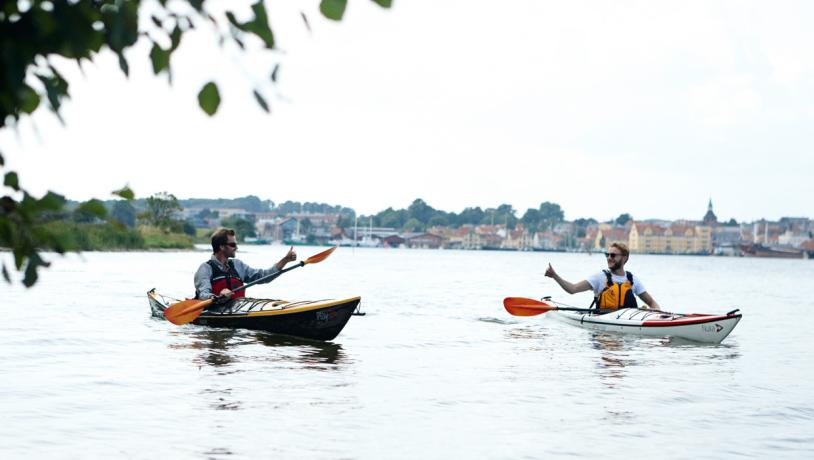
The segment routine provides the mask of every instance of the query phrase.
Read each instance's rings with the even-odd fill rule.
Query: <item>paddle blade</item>
[[[326,259],[333,251],[337,249],[337,246],[334,246],[325,251],[321,252],[310,257],[303,262],[304,266],[306,264],[318,263]]]
[[[189,299],[170,305],[164,312],[165,318],[172,323],[178,325],[183,325],[195,320],[201,313],[203,309],[212,303],[212,299],[202,301],[198,299]]]
[[[504,307],[509,313],[515,316],[535,316],[556,309],[556,306],[548,303],[529,298],[515,297],[508,297],[504,299]]]

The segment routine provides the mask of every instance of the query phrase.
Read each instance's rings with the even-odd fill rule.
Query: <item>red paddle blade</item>
[[[204,308],[212,303],[212,299],[202,301],[198,299],[189,299],[170,305],[164,312],[165,318],[172,323],[178,325],[183,325],[195,320],[201,313]]]
[[[533,316],[545,313],[556,309],[556,306],[552,305],[552,304],[528,298],[516,297],[508,297],[504,299],[504,307],[509,313],[515,316]]]
[[[337,246],[334,246],[325,251],[321,252],[310,257],[302,263],[307,264],[317,263],[322,261],[328,257],[333,251],[337,249]]]

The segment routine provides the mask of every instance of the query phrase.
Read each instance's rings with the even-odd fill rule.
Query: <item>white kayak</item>
[[[713,343],[719,343],[729,335],[743,316],[736,309],[724,315],[696,314],[680,314],[632,308],[624,308],[609,313],[597,314],[593,313],[558,310],[551,311],[549,315],[555,315],[558,319],[574,325],[600,331],[626,333],[648,336],[665,337],[677,337],[698,342]]]

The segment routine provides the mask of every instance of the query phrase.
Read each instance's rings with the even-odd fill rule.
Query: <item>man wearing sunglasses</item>
[[[594,290],[594,301],[591,305],[602,311],[610,311],[620,308],[638,308],[635,297],[639,297],[650,309],[660,310],[659,305],[646,290],[640,279],[631,273],[623,269],[629,258],[629,248],[622,242],[613,242],[605,253],[607,260],[608,269],[594,274],[587,279],[576,283],[569,282],[558,275],[550,263],[544,275],[553,278],[567,293],[573,294],[590,290]]]
[[[215,297],[226,300],[245,296],[245,290],[236,292],[232,291],[244,284],[281,271],[287,263],[296,260],[296,252],[291,247],[285,256],[273,266],[267,269],[256,269],[249,266],[240,260],[234,258],[237,248],[235,230],[227,228],[221,228],[212,235],[211,240],[213,251],[212,257],[201,265],[195,274],[194,279],[197,299],[205,300]]]

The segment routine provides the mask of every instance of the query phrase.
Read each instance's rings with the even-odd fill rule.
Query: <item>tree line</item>
[[[414,232],[423,231],[431,227],[440,226],[457,228],[466,225],[503,225],[513,230],[520,222],[529,231],[547,230],[564,221],[564,212],[558,204],[545,201],[537,208],[528,208],[520,218],[516,209],[511,204],[502,204],[494,208],[468,207],[458,213],[439,210],[432,207],[422,199],[417,198],[407,208],[399,209],[388,208],[374,215],[359,217],[364,225],[371,224],[375,226],[401,229]],[[341,223],[347,225],[347,220]]]

